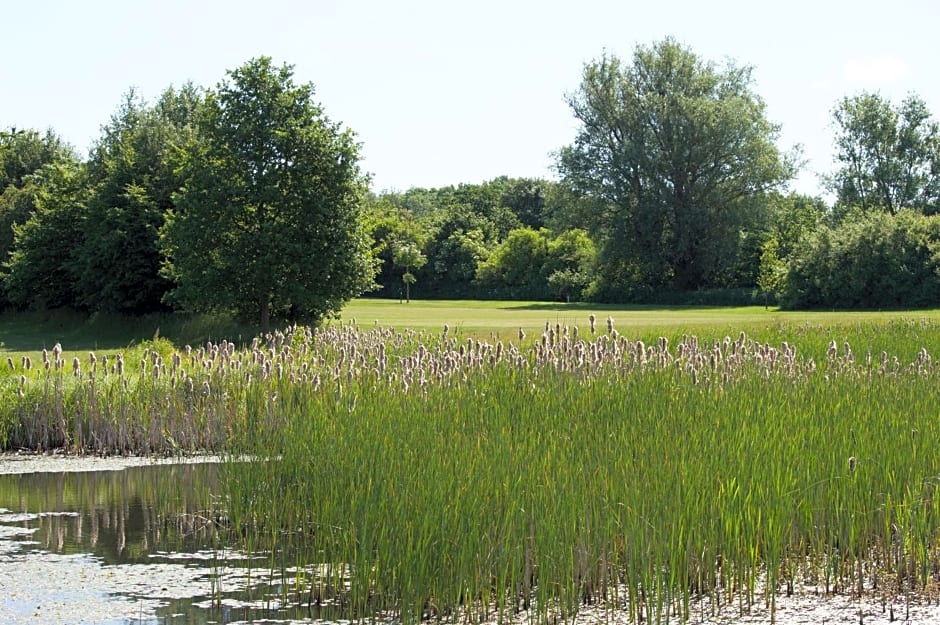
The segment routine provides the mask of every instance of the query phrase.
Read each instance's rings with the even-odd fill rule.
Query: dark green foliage
[[[380,295],[393,296],[401,290],[403,273],[408,272],[395,263],[394,255],[395,250],[403,246],[415,247],[420,254],[431,235],[422,220],[416,218],[410,210],[394,205],[385,195],[379,198],[369,197],[369,204],[364,216],[364,227],[372,242],[372,253],[377,262],[376,271],[376,283],[380,286]],[[426,256],[424,261],[419,266],[426,264]]]
[[[43,135],[34,130],[12,130],[0,132],[0,193],[11,185],[19,188],[26,185],[28,177],[35,173],[44,165],[73,157],[72,150],[52,130]]]
[[[154,106],[147,106],[131,91],[104,130],[90,160],[91,191],[84,247],[81,256],[78,288],[84,306],[91,310],[137,314],[161,310],[165,305],[161,302],[172,283],[159,273],[163,258],[159,245],[159,229],[163,226],[165,213],[173,206],[172,196],[182,184],[174,169],[177,152],[183,143],[193,140],[193,123],[202,95],[192,85],[186,85],[180,90],[168,89]]]
[[[575,194],[592,198],[601,212],[593,217],[592,233],[600,243],[600,274],[596,294],[664,287],[686,290],[725,285],[737,262],[742,230],[756,227],[749,212],[756,197],[785,183],[793,174],[794,168],[775,146],[779,128],[766,120],[764,103],[752,90],[751,70],[730,65],[721,69],[703,61],[671,38],[650,47],[637,47],[630,67],[611,55],[586,65],[580,90],[568,101],[581,126],[574,144],[560,151],[559,170]]]
[[[38,176],[34,210],[24,224],[14,226],[14,246],[9,258],[2,266],[2,278],[9,301],[20,308],[80,307],[75,287],[78,276],[77,256],[82,248],[87,184],[84,168],[76,163],[63,162],[44,167]]]
[[[352,132],[330,121],[313,99],[313,85],[294,85],[290,66],[274,67],[270,59],[262,56],[231,72],[215,92],[209,92],[198,120],[199,140],[189,143],[180,163],[184,186],[163,228],[163,248],[167,257],[164,275],[177,283],[168,298],[188,310],[233,310],[267,328],[272,318],[317,319],[339,310],[345,302],[372,285],[373,271],[367,241],[362,231],[361,208],[366,183],[358,167],[359,147]]]
[[[49,130],[44,136],[33,130],[12,130],[8,132],[0,131],[0,265],[7,260],[13,247],[14,235],[14,226],[24,224],[35,209],[35,199],[37,191],[36,173],[46,165],[76,160],[70,147],[63,143],[59,137]],[[6,303],[0,287],[0,309]]]
[[[401,288],[401,274],[392,263],[390,241],[403,241],[414,243],[428,259],[427,265],[413,274],[424,294],[436,297],[531,297],[550,298],[553,294],[547,287],[542,264],[532,275],[539,277],[531,284],[522,285],[513,279],[510,286],[503,279],[475,281],[478,264],[486,261],[494,249],[520,227],[540,228],[548,216],[548,198],[556,194],[557,183],[542,180],[502,176],[480,184],[464,184],[434,189],[415,188],[401,193],[386,193],[372,198],[367,227],[374,241],[373,249],[381,261],[377,281],[383,288],[383,296],[397,296]],[[562,291],[571,292],[570,279]]]
[[[837,308],[891,308],[940,306],[940,216],[927,217],[911,210],[902,210],[895,215],[881,212],[858,211],[834,228],[821,226],[797,246],[790,258],[789,269],[783,288],[782,304],[796,308],[828,307]]]
[[[756,268],[756,283],[765,299],[765,304],[776,300],[784,286],[788,262],[795,248],[821,224],[828,221],[832,215],[824,201],[817,198],[792,193],[788,195],[771,194],[766,197],[767,207],[770,216],[768,229],[760,241],[757,261],[752,263],[752,269]]]

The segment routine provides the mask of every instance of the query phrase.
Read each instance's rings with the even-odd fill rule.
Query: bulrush
[[[588,317],[590,329],[591,334],[594,335],[596,332],[596,315],[592,313]]]

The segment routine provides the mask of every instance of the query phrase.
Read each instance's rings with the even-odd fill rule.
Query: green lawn
[[[748,329],[756,326],[802,324],[845,325],[901,319],[940,319],[940,310],[839,312],[817,311],[787,311],[759,306],[741,307],[679,307],[627,306],[533,302],[439,300],[401,303],[397,300],[359,299],[350,303],[342,312],[341,319],[347,323],[353,320],[361,327],[373,325],[441,331],[445,323],[454,331],[464,334],[512,338],[522,327],[527,334],[540,333],[546,323],[577,326],[584,332],[589,328],[588,316],[595,313],[599,330],[604,329],[607,316],[613,317],[615,326],[622,334],[705,328],[723,329],[727,328]]]

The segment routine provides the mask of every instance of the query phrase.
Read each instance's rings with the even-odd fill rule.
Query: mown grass
[[[339,320],[345,323],[354,322],[364,328],[376,325],[401,330],[409,329],[436,332],[447,323],[454,333],[484,338],[514,339],[519,327],[538,338],[545,323],[587,327],[588,314],[595,314],[601,325],[608,316],[614,317],[618,330],[632,335],[649,332],[661,334],[670,330],[717,330],[727,328],[750,330],[755,327],[779,325],[792,327],[803,324],[821,327],[889,322],[900,318],[940,320],[940,310],[894,311],[782,311],[774,307],[714,307],[618,305],[602,305],[586,303],[559,303],[526,301],[416,300],[401,304],[398,300],[361,298],[350,302],[343,310]]]

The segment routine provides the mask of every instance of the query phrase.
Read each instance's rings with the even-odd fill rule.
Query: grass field
[[[623,306],[580,303],[571,304],[543,302],[477,301],[453,300],[425,301],[415,300],[404,305],[396,300],[373,299],[358,299],[349,303],[342,312],[340,320],[347,323],[354,320],[361,328],[376,325],[394,328],[439,331],[446,322],[453,331],[467,335],[487,337],[492,335],[505,340],[515,336],[520,327],[528,333],[539,333],[546,323],[588,328],[588,316],[593,313],[601,326],[608,316],[612,316],[619,331],[641,334],[670,329],[714,329],[755,327],[786,324],[814,324],[835,326],[888,321],[895,319],[940,319],[940,309],[911,311],[782,311],[774,307],[679,307]]]

